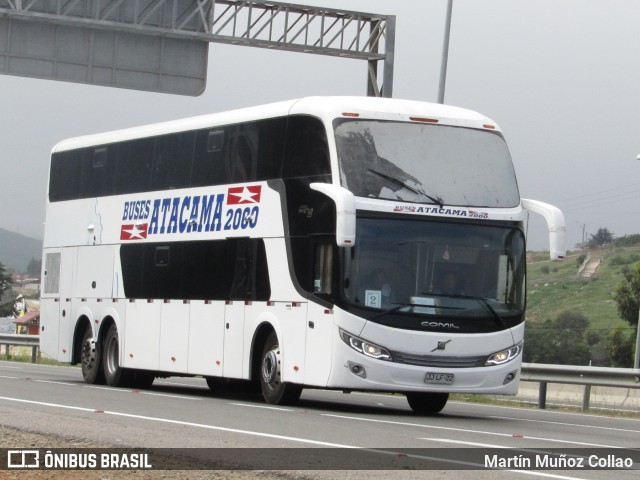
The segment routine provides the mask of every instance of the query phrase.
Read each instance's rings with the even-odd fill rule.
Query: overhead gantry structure
[[[222,43],[363,60],[367,62],[367,95],[388,97],[392,96],[395,37],[395,16],[383,15],[262,0],[0,0],[0,73],[47,78],[138,89],[197,95],[204,90],[209,43]],[[382,79],[378,74],[380,61],[383,65]]]

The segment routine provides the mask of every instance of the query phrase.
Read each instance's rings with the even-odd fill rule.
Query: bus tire
[[[414,413],[419,414],[437,414],[443,409],[447,402],[449,397],[449,393],[431,392],[412,392],[406,394],[407,400]]]
[[[117,328],[115,324],[112,324],[107,331],[103,345],[103,366],[104,374],[107,385],[114,387],[126,387],[130,386],[133,379],[130,371],[124,368],[119,365],[119,341]]]
[[[302,392],[302,386],[281,381],[281,350],[276,333],[272,331],[267,338],[264,345],[261,358],[260,381],[262,394],[265,400],[269,404],[284,405],[296,404]]]
[[[82,375],[85,382],[89,384],[104,384],[105,380],[102,363],[100,343],[95,341],[91,327],[87,326],[84,331],[81,346],[80,359]]]

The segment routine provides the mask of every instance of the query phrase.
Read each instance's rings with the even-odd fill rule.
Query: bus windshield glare
[[[454,328],[464,330],[499,330],[514,326],[522,321],[525,302],[525,246],[523,232],[517,228],[385,218],[357,218],[357,245],[346,252],[344,258],[344,280],[346,301],[353,307],[363,307],[363,315],[371,320],[411,329],[421,329],[434,320],[449,319]]]
[[[412,202],[447,205],[502,208],[518,206],[520,200],[515,175],[507,145],[500,134],[490,131],[433,124],[382,121],[376,120],[342,120],[335,123],[335,134],[340,168],[341,184],[358,196]]]

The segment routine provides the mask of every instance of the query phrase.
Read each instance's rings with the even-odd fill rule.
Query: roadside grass
[[[31,347],[13,347],[12,350],[17,350],[15,354],[12,352],[8,355],[4,353],[0,356],[0,360],[10,361],[24,363],[32,363]],[[61,366],[66,366],[77,367],[77,365],[71,365],[67,363],[59,362],[50,358],[42,355],[37,358],[36,364],[42,365]],[[28,354],[23,351],[18,351],[19,348],[27,349],[29,350]]]

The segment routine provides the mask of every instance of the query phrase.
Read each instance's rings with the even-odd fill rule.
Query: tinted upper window
[[[287,141],[282,178],[311,177],[330,173],[330,161],[326,130],[322,122],[317,118],[306,116],[291,116],[287,131]]]
[[[283,117],[193,131],[183,132],[55,153],[52,157],[49,196],[50,201],[57,201],[120,194],[267,180],[280,178],[284,153],[287,124],[287,118]]]

